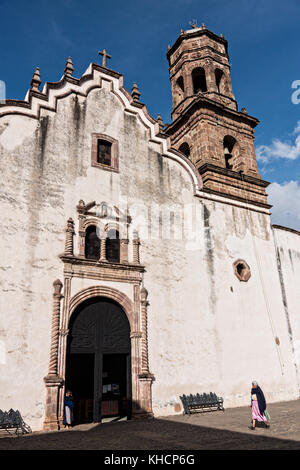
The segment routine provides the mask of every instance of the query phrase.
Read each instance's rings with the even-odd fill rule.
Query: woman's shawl
[[[254,394],[256,395],[258,403],[259,410],[262,415],[266,409],[266,401],[263,392],[259,386],[255,387],[257,388],[252,388],[251,393],[251,395]]]
[[[65,397],[64,401],[64,405],[70,407],[68,408],[73,409],[74,405],[73,398],[71,397]]]

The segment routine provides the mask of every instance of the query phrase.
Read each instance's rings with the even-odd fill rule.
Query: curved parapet
[[[189,174],[192,180],[193,188],[195,194],[201,190],[202,186],[202,179],[192,162],[180,152],[170,147],[170,139],[162,131],[160,123],[151,116],[148,111],[146,105],[133,98],[123,85],[123,75],[94,63],[91,63],[86,71],[81,78],[77,79],[67,74],[63,75],[60,81],[56,82],[46,82],[42,90],[31,88],[27,93],[24,101],[20,100],[6,100],[0,104],[0,118],[9,115],[23,115],[38,120],[42,109],[48,110],[55,113],[57,109],[57,101],[64,98],[73,93],[80,96],[87,97],[90,91],[96,88],[102,88],[104,82],[109,82],[110,91],[119,99],[127,113],[131,113],[137,117],[147,130],[148,140],[160,145],[161,153],[164,158],[169,158],[180,164]]]

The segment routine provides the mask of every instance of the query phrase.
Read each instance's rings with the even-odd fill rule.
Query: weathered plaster
[[[282,298],[269,216],[265,210],[250,213],[237,202],[233,208],[231,201],[199,192],[195,173],[184,159],[168,150],[166,141],[155,137],[155,123],[138,108],[134,107],[116,78],[107,77],[100,89],[100,72],[94,69],[92,81],[95,88],[88,92],[88,79],[72,93],[56,100],[57,89],[49,91],[50,110],[38,109],[37,101],[21,115],[4,115],[0,120],[0,126],[5,126],[0,138],[1,174],[3,183],[0,193],[2,222],[0,227],[2,246],[0,269],[1,308],[0,331],[1,408],[18,408],[32,429],[41,429],[44,417],[45,387],[43,380],[47,373],[49,360],[52,302],[52,282],[58,278],[64,282],[64,265],[59,257],[64,249],[66,220],[71,216],[75,222],[74,251],[78,254],[78,214],[76,208],[79,200],[102,202],[131,209],[133,220],[130,228],[129,262],[132,262],[132,237],[134,228],[138,228],[141,242],[140,259],[145,268],[142,278],[149,295],[148,319],[149,367],[155,378],[152,386],[153,408],[155,416],[178,412],[179,394],[212,391],[225,397],[225,407],[249,403],[249,387],[253,378],[261,382],[269,400],[292,399],[299,396],[293,354],[300,339],[298,332],[292,349]],[[119,172],[109,172],[91,166],[91,133],[103,133],[119,141]],[[188,207],[200,216],[196,221],[197,237],[190,239],[191,231],[186,226],[163,240],[165,218],[158,216],[161,223],[155,226],[155,204],[162,211],[171,212],[179,220],[183,220],[184,208]],[[119,290],[133,301],[133,284],[74,277],[71,284],[71,296],[83,289],[101,284]],[[244,284],[234,276],[233,263],[238,258],[245,259],[251,269],[251,278]],[[299,264],[292,245],[285,262],[290,264],[290,276]],[[143,225],[139,217],[143,209],[146,214],[153,213],[152,220]],[[293,332],[300,331],[296,315],[296,296],[293,318]],[[280,337],[280,352],[284,366],[280,363],[274,333]],[[269,310],[272,314],[273,330],[270,325]],[[65,88],[70,92],[72,86],[68,83]],[[294,294],[287,293],[287,298],[293,298]],[[139,206],[135,214],[133,204]]]

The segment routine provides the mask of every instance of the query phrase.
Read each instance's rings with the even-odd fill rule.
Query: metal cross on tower
[[[111,58],[111,55],[108,54],[104,48],[103,51],[100,51],[97,53],[103,57],[102,62],[102,67],[105,67],[106,69],[106,60]]]

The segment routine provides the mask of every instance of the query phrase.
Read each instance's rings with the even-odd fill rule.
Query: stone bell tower
[[[175,43],[167,52],[172,93],[172,123],[166,126],[165,133],[170,136],[172,147],[180,151],[194,163],[202,177],[203,183],[203,191],[253,203],[268,208],[265,189],[269,184],[262,180],[258,172],[254,146],[254,129],[259,121],[248,114],[244,107],[240,112],[232,89],[227,41],[223,36],[219,36],[210,31],[203,25],[198,28],[195,24],[191,30],[182,31]]]

